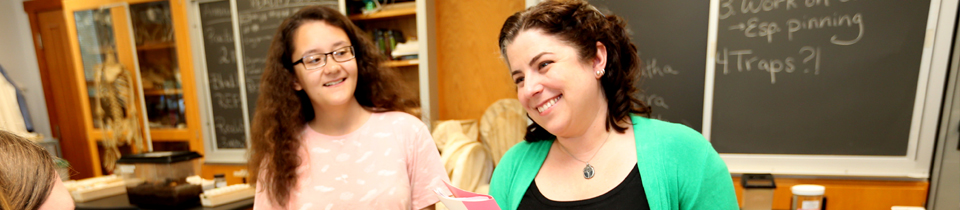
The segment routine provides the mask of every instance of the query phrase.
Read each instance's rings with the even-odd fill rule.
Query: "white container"
[[[205,192],[200,195],[201,204],[205,207],[213,207],[218,206],[229,203],[235,202],[240,200],[247,199],[254,197],[256,192],[254,187],[252,187],[247,184],[236,184],[234,185],[212,189]]]
[[[791,205],[791,210],[823,210],[823,196],[825,191],[825,187],[820,185],[796,185],[790,188],[793,194]]]

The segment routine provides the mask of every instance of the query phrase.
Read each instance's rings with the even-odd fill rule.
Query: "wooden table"
[[[149,210],[151,209],[140,208],[130,204],[126,194],[121,194],[81,203],[75,203],[77,210]],[[199,205],[192,208],[188,208],[188,210],[232,210],[251,209],[253,208],[254,198],[247,199],[241,200],[231,203],[225,204],[215,207],[204,207]]]

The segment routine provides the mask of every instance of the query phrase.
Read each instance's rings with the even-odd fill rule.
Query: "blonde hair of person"
[[[56,181],[57,176],[52,156],[39,145],[6,131],[0,130],[0,162],[0,196],[0,210],[34,210],[39,208],[49,196]]]

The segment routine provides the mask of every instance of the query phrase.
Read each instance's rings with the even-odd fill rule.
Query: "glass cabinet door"
[[[74,13],[77,26],[77,31],[80,47],[80,52],[83,63],[84,75],[88,92],[87,97],[91,105],[91,113],[93,113],[93,124],[95,128],[102,128],[103,126],[101,109],[97,102],[98,95],[96,84],[95,76],[104,62],[117,63],[116,42],[113,31],[113,23],[110,9],[98,9],[96,10],[90,10],[78,11]]]
[[[142,124],[139,120],[141,115],[140,108],[142,102],[137,90],[138,79],[136,69],[132,69],[134,62],[133,56],[129,52],[130,38],[124,30],[128,24],[127,11],[124,6],[114,6],[94,9],[82,10],[73,12],[76,25],[79,46],[87,92],[86,97],[89,101],[93,127],[98,130],[116,131],[121,130],[130,135],[143,136]]]
[[[174,38],[174,31],[170,3],[166,1],[153,2],[133,4],[129,5],[133,37],[134,37],[137,61],[142,85],[148,124],[151,129],[186,129],[184,96],[177,56],[177,48]]]
[[[83,71],[82,82],[86,92],[81,92],[88,101],[92,129],[88,135],[90,142],[90,152],[102,158],[94,164],[100,169],[98,174],[109,174],[115,167],[115,162],[121,155],[149,150],[151,140],[148,129],[145,125],[143,110],[143,99],[140,92],[139,79],[135,56],[132,52],[133,39],[129,32],[129,13],[126,4],[114,4],[87,9],[75,10],[67,14],[72,14],[76,31],[76,37],[79,50],[79,58]]]

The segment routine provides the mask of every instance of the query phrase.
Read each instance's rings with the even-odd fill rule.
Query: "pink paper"
[[[462,207],[466,210],[501,210],[492,196],[465,191],[450,185],[448,183],[444,183],[449,190],[453,195],[454,199],[443,195],[438,192],[438,196],[447,208],[454,210],[460,210]]]

